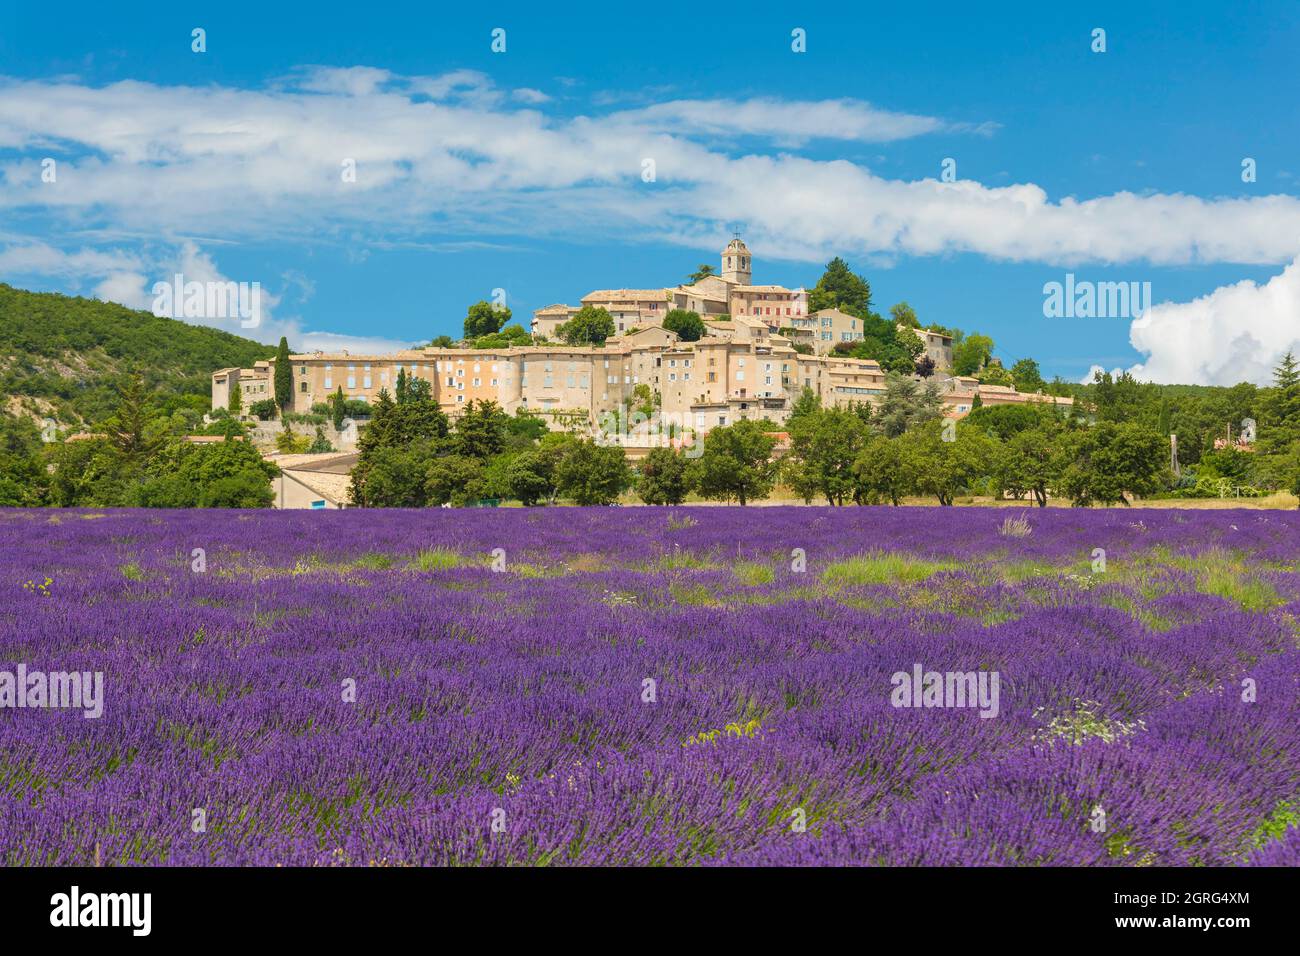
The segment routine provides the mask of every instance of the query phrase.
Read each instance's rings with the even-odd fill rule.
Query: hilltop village
[[[878,361],[835,353],[863,338],[863,320],[834,307],[810,313],[807,289],[752,284],[753,259],[746,244],[737,236],[721,252],[721,271],[699,276],[694,283],[656,289],[599,289],[582,296],[579,306],[556,304],[534,312],[529,343],[483,348],[432,346],[380,355],[316,352],[292,355],[293,393],[288,411],[304,413],[341,390],[347,399],[373,402],[381,390],[393,391],[399,375],[427,381],[440,408],[453,418],[466,403],[490,399],[512,415],[521,408],[564,427],[596,426],[648,388],[663,419],[700,432],[746,419],[782,423],[806,388],[829,408],[874,401],[884,392],[886,371]],[[1019,392],[1012,385],[982,383],[971,375],[953,375],[953,338],[944,332],[917,327],[909,330],[921,340],[930,380],[939,386],[946,416],[960,418],[977,405],[1041,402],[1071,404],[1072,398]],[[228,408],[236,382],[243,410],[274,396],[274,358],[243,369],[221,368],[212,374],[213,408]],[[562,328],[585,310],[607,313],[612,331],[601,344],[565,344],[555,341]],[[703,332],[692,342],[663,325],[674,309],[698,314]]]

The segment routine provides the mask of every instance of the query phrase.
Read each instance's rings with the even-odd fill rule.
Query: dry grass
[[[1016,517],[1007,517],[1003,522],[999,530],[1000,536],[1015,538],[1023,538],[1029,536],[1032,532],[1032,527],[1026,514],[1022,514]]]

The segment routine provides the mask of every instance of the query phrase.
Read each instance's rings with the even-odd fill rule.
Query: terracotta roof
[[[662,288],[658,289],[609,289],[595,290],[584,296],[581,301],[595,300],[606,301],[641,301],[645,300],[666,301],[666,294],[668,290]]]
[[[420,358],[425,354],[422,349],[405,349],[382,354],[350,354],[345,351],[341,352],[316,352],[304,354],[295,354],[290,356],[290,361],[295,362],[309,360],[326,360],[344,362],[383,362]]]

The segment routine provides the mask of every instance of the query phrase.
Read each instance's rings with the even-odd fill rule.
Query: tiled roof
[[[668,290],[662,288],[658,289],[612,289],[594,290],[581,299],[585,302],[590,300],[611,301],[641,301],[645,300],[666,301],[666,294]]]
[[[319,472],[295,470],[286,470],[286,476],[296,481],[312,491],[322,495],[336,503],[347,503],[349,496],[350,476],[346,474],[341,475]]]

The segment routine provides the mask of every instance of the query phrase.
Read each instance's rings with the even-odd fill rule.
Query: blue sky
[[[0,11],[0,279],[25,287],[94,295],[147,307],[151,285],[174,274],[261,282],[271,301],[259,339],[287,333],[296,346],[383,347],[458,331],[467,305],[503,287],[518,319],[551,302],[574,303],[591,288],[671,286],[717,254],[733,228],[741,228],[755,257],[755,281],[811,286],[830,255],[841,255],[870,280],[878,310],[906,299],[923,320],[992,334],[1005,362],[1032,355],[1047,373],[1080,380],[1094,364],[1164,381],[1262,381],[1277,355],[1300,340],[1300,135],[1294,99],[1300,6],[1292,3],[1179,4],[932,4],[575,5],[468,5],[194,4],[188,5],[10,4]],[[1156,307],[1144,318],[1044,318],[1044,282],[1087,279],[1150,282]],[[357,183],[340,183],[341,159],[357,160]],[[957,183],[938,183],[944,158],[956,160]],[[207,52],[191,52],[192,28],[207,30]],[[57,182],[41,182],[42,159],[57,160]],[[506,29],[506,53],[491,52],[491,30]],[[806,30],[807,53],[791,52],[792,29]],[[641,181],[644,157],[656,159],[656,181]],[[1243,158],[1256,160],[1256,182],[1242,182]],[[1106,52],[1092,52],[1094,27],[1106,30]]]

